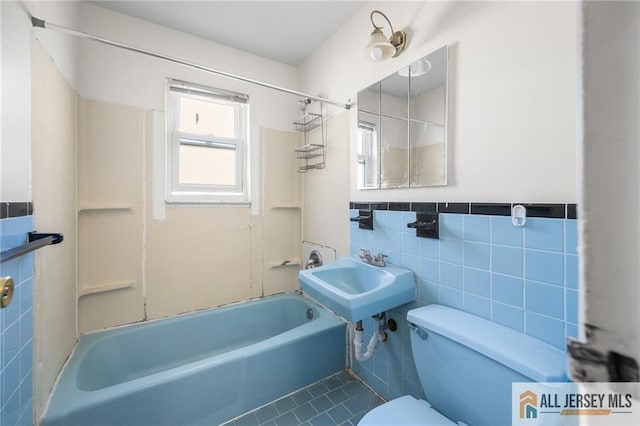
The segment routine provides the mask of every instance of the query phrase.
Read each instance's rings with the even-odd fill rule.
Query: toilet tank
[[[463,422],[469,425],[485,425],[498,426],[511,424],[511,382],[554,382],[567,381],[565,352],[541,341],[514,330],[465,312],[439,305],[430,305],[409,311],[407,315],[411,330],[411,341],[413,356],[426,399],[440,412],[455,422]]]

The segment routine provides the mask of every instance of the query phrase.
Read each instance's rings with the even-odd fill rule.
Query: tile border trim
[[[413,212],[440,213],[472,214],[506,216],[511,216],[511,208],[515,205],[521,204],[527,208],[527,217],[549,218],[560,219],[577,219],[577,203],[487,203],[465,202],[381,202],[380,201],[370,202],[353,201],[349,203],[349,209],[402,211]]]
[[[33,215],[33,202],[18,202],[0,201],[0,219],[14,218]]]

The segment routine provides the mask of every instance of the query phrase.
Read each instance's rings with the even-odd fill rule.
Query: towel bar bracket
[[[359,229],[373,230],[373,210],[359,210],[359,216],[350,218],[350,221],[357,222],[359,223]]]
[[[406,224],[408,228],[416,229],[416,236],[421,237],[439,239],[439,218],[437,213],[427,213],[417,212],[416,215],[416,221],[411,223]]]
[[[44,238],[51,237],[53,238],[51,242],[51,244],[58,244],[62,242],[64,238],[62,233],[39,233],[35,231],[33,232],[29,232],[28,235],[28,242],[31,242],[39,240]]]

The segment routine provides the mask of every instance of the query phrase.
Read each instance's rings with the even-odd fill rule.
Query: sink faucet
[[[359,257],[363,262],[367,263],[371,263],[373,259],[373,258],[369,250],[361,249],[359,251]]]
[[[375,266],[382,267],[386,266],[385,257],[386,259],[387,255],[380,253],[374,256],[371,254],[369,250],[361,249],[359,251],[359,258],[365,263]]]

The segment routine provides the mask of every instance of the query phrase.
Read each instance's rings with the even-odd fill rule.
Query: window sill
[[[248,208],[252,206],[250,201],[187,201],[165,200],[165,205],[168,207],[244,207]]]

